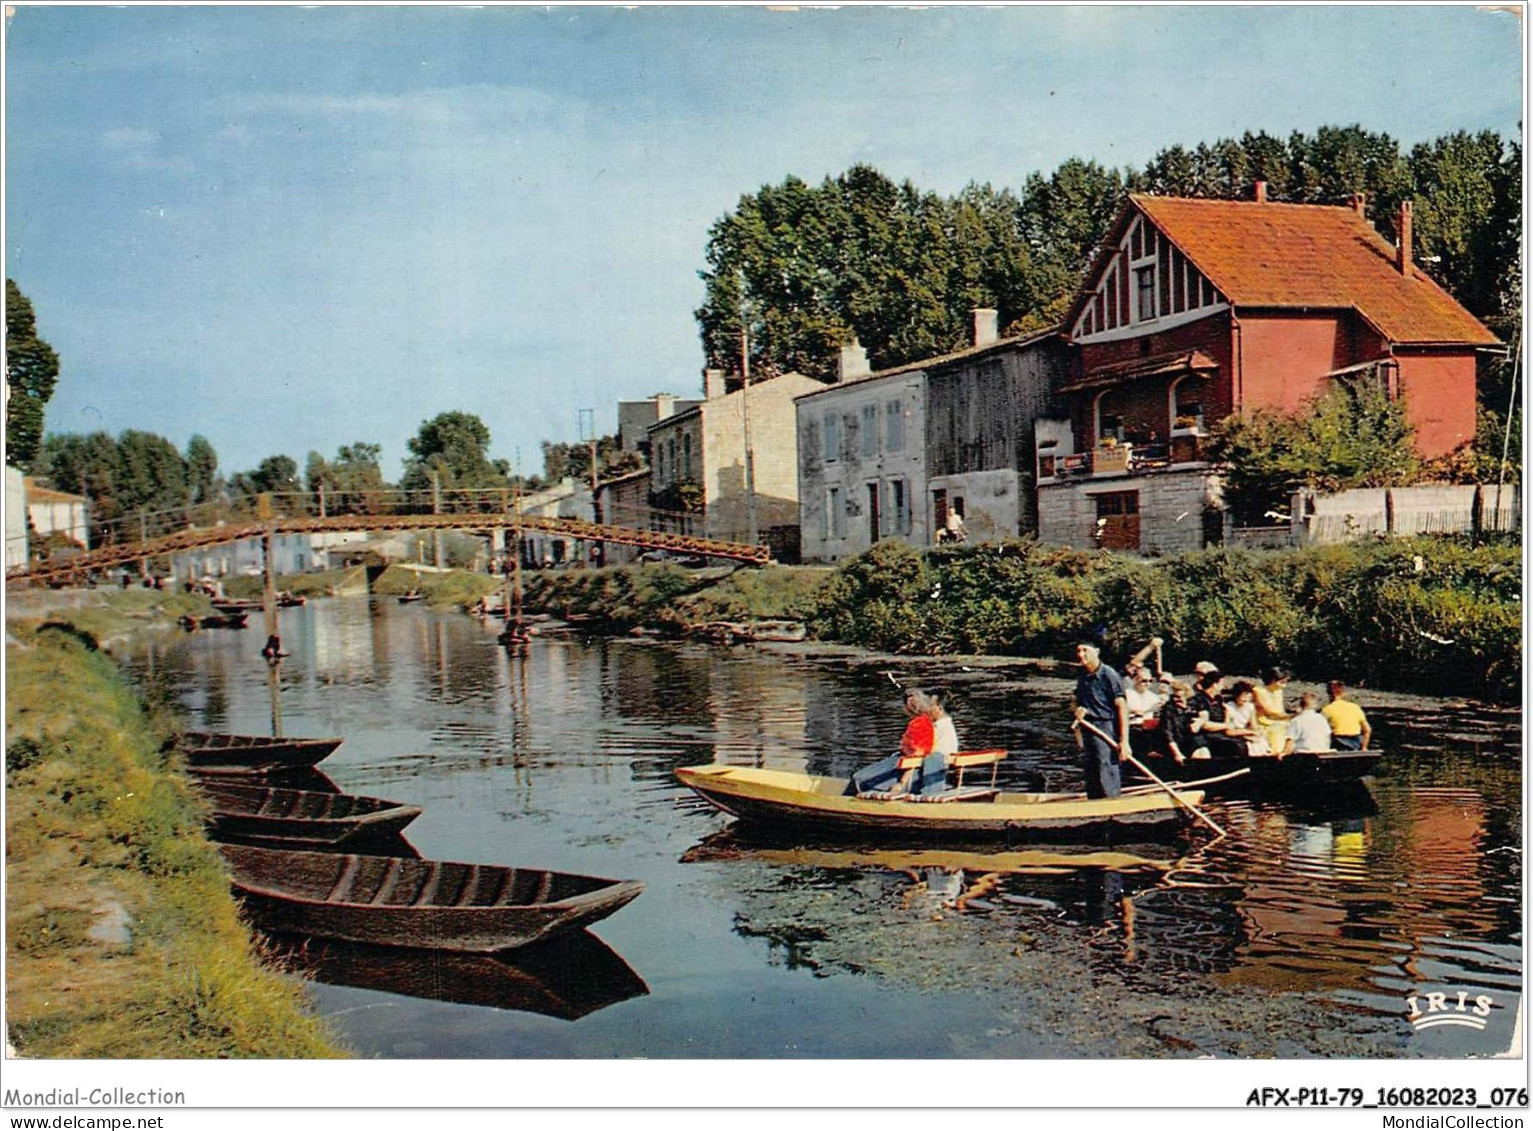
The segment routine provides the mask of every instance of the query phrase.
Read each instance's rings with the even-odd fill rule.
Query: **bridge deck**
[[[493,512],[468,514],[363,515],[278,517],[215,527],[194,528],[159,537],[105,546],[55,562],[46,562],[6,574],[7,585],[79,579],[90,573],[146,559],[276,534],[424,530],[503,530],[535,533],[761,564],[771,559],[767,547],[572,519],[520,516],[511,513]]]

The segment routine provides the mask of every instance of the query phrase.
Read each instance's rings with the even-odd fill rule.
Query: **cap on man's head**
[[[1194,672],[1199,675],[1202,675],[1218,671],[1217,666],[1211,662],[1207,661],[1199,661],[1194,666]]]

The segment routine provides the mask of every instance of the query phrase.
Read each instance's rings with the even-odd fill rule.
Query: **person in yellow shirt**
[[[1320,712],[1331,727],[1334,748],[1340,750],[1367,750],[1371,735],[1371,728],[1362,709],[1346,698],[1347,688],[1341,681],[1332,681],[1327,685],[1332,701]]]

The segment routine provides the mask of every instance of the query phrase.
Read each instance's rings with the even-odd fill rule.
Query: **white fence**
[[[1423,485],[1407,487],[1350,490],[1331,495],[1296,494],[1292,501],[1292,542],[1297,545],[1331,544],[1372,536],[1400,536],[1518,530],[1520,526],[1520,491],[1512,484],[1500,488],[1499,507],[1495,485]]]

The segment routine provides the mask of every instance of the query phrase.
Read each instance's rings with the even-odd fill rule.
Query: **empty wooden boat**
[[[610,915],[640,894],[643,884],[542,870],[451,862],[280,850],[227,845],[220,848],[231,871],[233,886],[254,922],[265,929],[376,945],[471,952],[492,952],[524,946],[557,931],[580,927]]]
[[[403,604],[413,603],[424,599],[425,594],[418,591],[412,591],[405,594],[399,595],[397,599],[398,603]]]
[[[209,601],[215,609],[222,613],[236,613],[243,612],[247,614],[263,609],[263,601],[254,599],[224,598],[213,598]]]
[[[422,813],[421,807],[372,797],[239,784],[217,778],[203,788],[211,809],[209,825],[215,840],[302,849],[332,849],[361,840],[397,833]]]
[[[339,738],[287,738],[188,731],[181,734],[178,744],[185,758],[188,770],[205,774],[266,774],[310,768],[333,752],[344,741]]]
[[[1110,799],[1089,799],[1082,793],[1007,793],[985,788],[952,790],[931,799],[908,797],[889,799],[846,795],[847,779],[716,764],[675,770],[680,781],[717,808],[744,820],[766,825],[794,825],[907,836],[976,837],[1110,835],[1115,826],[1139,832],[1161,825],[1178,826],[1189,818],[1190,810],[1165,792],[1133,793]],[[1181,797],[1194,806],[1203,799],[1201,791],[1184,791]]]

